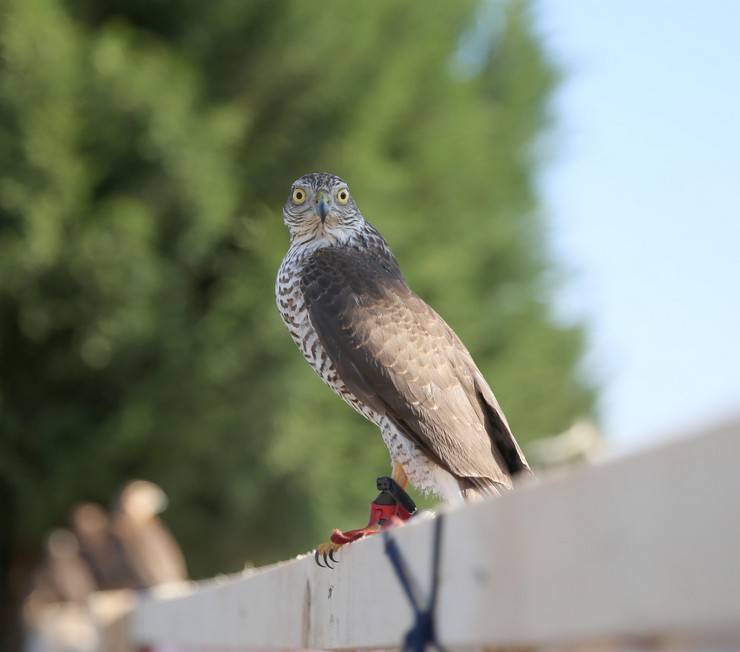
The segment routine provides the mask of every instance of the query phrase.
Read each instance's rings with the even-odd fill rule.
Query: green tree
[[[347,179],[366,216],[388,237],[412,286],[444,315],[466,342],[494,387],[520,440],[559,430],[592,407],[592,391],[576,370],[582,348],[581,329],[555,324],[550,316],[552,264],[546,255],[534,184],[536,144],[547,121],[547,99],[556,78],[536,38],[526,2],[508,2],[491,19],[491,35],[472,44],[466,65],[457,56],[481,9],[475,2],[419,3],[323,3],[226,0],[219,3],[73,0],[0,0],[0,502],[4,510],[0,539],[3,568],[33,557],[47,528],[65,521],[70,504],[83,498],[109,502],[122,481],[135,475],[157,481],[173,499],[167,516],[197,576],[235,569],[248,560],[265,562],[310,548],[335,526],[351,527],[364,520],[375,476],[387,471],[387,454],[376,432],[324,388],[294,349],[274,310],[273,277],[288,240],[279,213],[291,180],[310,170],[330,169]]]

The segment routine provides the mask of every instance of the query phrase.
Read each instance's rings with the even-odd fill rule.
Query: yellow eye
[[[347,189],[341,189],[336,193],[336,198],[338,203],[344,205],[348,203],[349,197],[349,193]]]
[[[292,200],[294,204],[299,205],[304,203],[306,199],[307,195],[305,191],[301,188],[297,188],[293,190],[292,196]]]

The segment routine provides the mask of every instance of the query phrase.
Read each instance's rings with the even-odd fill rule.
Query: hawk
[[[282,318],[298,348],[314,370],[343,400],[378,427],[391,456],[394,479],[404,488],[409,480],[418,489],[452,503],[495,494],[512,487],[512,475],[530,470],[526,460],[493,393],[465,346],[444,320],[408,287],[393,253],[379,232],[363,217],[345,181],[331,173],[311,173],[294,181],[282,213],[290,235],[290,244],[276,277],[276,301]]]

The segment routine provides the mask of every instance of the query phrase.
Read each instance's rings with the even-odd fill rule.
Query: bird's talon
[[[319,545],[314,552],[314,558],[318,566],[324,568],[334,569],[334,566],[330,562],[330,560],[335,563],[339,563],[339,559],[334,556],[341,546],[342,545],[332,542],[327,542]],[[321,564],[320,558],[324,560]]]

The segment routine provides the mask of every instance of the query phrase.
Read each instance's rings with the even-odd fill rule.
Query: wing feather
[[[529,468],[495,397],[461,341],[439,315],[409,289],[393,259],[356,249],[326,248],[316,252],[304,264],[302,286],[312,326],[346,386],[358,398],[391,419],[435,461],[459,479],[470,479],[471,486],[484,489],[491,484],[506,487],[511,486],[511,475]]]

